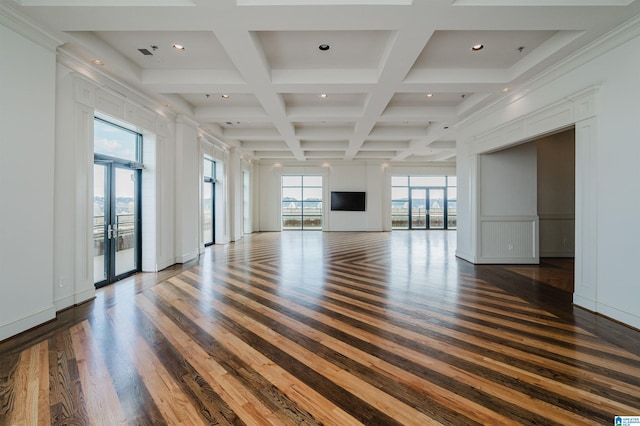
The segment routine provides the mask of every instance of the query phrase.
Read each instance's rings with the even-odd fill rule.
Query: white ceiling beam
[[[295,130],[292,124],[288,121],[284,102],[280,94],[274,92],[271,86],[270,68],[267,60],[255,34],[245,31],[216,31],[215,33],[219,41],[244,79],[251,86],[254,93],[269,117],[284,139],[296,159],[304,161],[304,154],[300,148],[300,144],[295,135]]]
[[[348,149],[345,156],[346,160],[352,160],[384,111],[395,92],[395,88],[404,80],[412,65],[421,52],[433,31],[421,28],[416,30],[404,30],[395,32],[390,40],[380,65],[379,85],[371,92],[365,104],[362,118],[357,124]]]

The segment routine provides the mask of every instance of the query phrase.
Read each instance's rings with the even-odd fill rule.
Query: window
[[[447,180],[447,229],[457,229],[457,177],[448,177]]]
[[[141,270],[141,181],[142,135],[126,128],[108,122],[96,117],[94,121],[94,177],[93,200],[94,283],[98,288]]]
[[[456,176],[392,176],[392,229],[457,229],[457,197]]]
[[[322,180],[322,176],[312,175],[286,175],[282,177],[282,230],[322,230],[322,197],[323,193]]]
[[[94,120],[94,154],[126,161],[142,162],[141,147],[141,135],[135,132],[108,122],[96,117]]]

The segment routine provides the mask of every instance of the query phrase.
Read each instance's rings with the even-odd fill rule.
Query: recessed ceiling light
[[[473,51],[478,51],[483,49],[484,47],[484,45],[482,44],[477,44],[471,47],[472,52]]]
[[[408,120],[404,120],[403,123],[403,124],[407,124],[410,122]]]
[[[222,93],[221,98],[226,99],[230,98],[229,97],[229,95],[227,94],[223,94]]]
[[[97,59],[95,59],[90,62],[95,65],[102,66],[106,64],[102,61]]]
[[[427,93],[425,96],[428,98],[432,98],[433,96],[433,94],[431,93]]]
[[[323,99],[325,99],[329,96],[325,93],[321,94],[320,93],[320,97]]]
[[[330,45],[326,44],[321,44],[318,46],[319,50],[324,51],[326,51],[330,49]]]
[[[508,92],[510,89],[507,87],[503,88],[501,91],[504,93]]]
[[[184,51],[185,49],[186,48],[182,45],[178,44],[173,44],[172,47],[176,50],[180,51]]]

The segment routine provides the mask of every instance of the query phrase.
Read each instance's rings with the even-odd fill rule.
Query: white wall
[[[238,241],[244,236],[243,223],[243,214],[244,216],[243,199],[244,196],[243,191],[244,187],[243,183],[242,166],[242,161],[240,151],[235,147],[230,150],[229,160],[227,163],[227,168],[229,175],[229,190],[231,196],[229,200],[229,213],[231,232],[231,241]]]
[[[478,248],[474,263],[537,263],[539,260],[538,253],[537,190],[537,153],[535,144],[522,144],[493,153],[481,155],[478,175],[479,205]]]
[[[328,231],[382,231],[382,212],[385,206],[382,204],[383,168],[379,165],[345,166],[341,165],[328,168],[328,191],[361,191],[366,192],[366,211],[362,212],[344,211],[330,211],[330,195],[326,197],[325,207],[328,227],[324,229]]]
[[[43,47],[8,29],[0,24],[0,49],[2,56],[0,63],[0,199],[2,203],[0,216],[0,341],[54,317],[55,309],[53,304],[54,188],[55,81],[55,49]]]
[[[74,96],[77,82],[72,72],[65,66],[57,64],[55,159],[55,175],[54,184],[55,192],[54,243],[53,259],[54,301],[57,310],[79,303],[94,296],[93,275],[93,243],[91,236],[93,207],[86,194],[92,190],[93,157],[92,146],[93,124],[94,110],[92,106],[77,102]]]
[[[636,304],[640,297],[640,285],[635,268],[639,251],[640,221],[635,220],[640,209],[640,166],[640,87],[637,83],[640,66],[640,18],[621,31],[603,39],[583,53],[594,57],[573,70],[571,62],[560,64],[547,75],[538,77],[523,93],[513,93],[505,101],[466,121],[459,130],[460,143],[464,144],[467,158],[458,162],[459,166],[473,162],[480,153],[575,124],[576,128],[576,274],[574,303],[639,328],[640,317]],[[458,181],[470,189],[473,203],[475,178],[472,174],[468,182]],[[469,246],[469,234],[458,233],[459,245]],[[459,219],[473,222],[473,218],[468,215]]]
[[[179,116],[176,125],[175,156],[176,161],[175,176],[175,210],[176,224],[175,233],[176,237],[175,254],[176,261],[180,263],[187,262],[198,257],[201,237],[200,228],[200,213],[201,209],[200,196],[202,161],[200,154],[199,141],[197,131],[197,123],[184,116]]]
[[[535,215],[537,211],[537,186],[536,177],[537,153],[535,144],[523,144],[492,153],[481,155],[480,187],[481,199],[481,216],[516,216]]]
[[[640,211],[640,91],[638,80],[640,73],[640,36],[587,66],[583,73],[593,73],[595,77],[603,81],[600,98],[601,104],[597,127],[596,163],[597,183],[596,191],[597,219],[597,273],[595,308],[600,312],[640,328],[640,312],[637,305],[640,300],[640,281],[635,267],[638,261],[640,234],[640,223],[637,219]]]
[[[478,182],[478,171],[480,160],[480,156],[471,153],[469,144],[462,144],[458,143],[457,148],[456,170],[457,182],[457,235],[456,256],[471,262],[473,262],[476,251],[475,249],[477,242],[477,227],[478,221],[471,218],[478,218],[476,198]]]
[[[535,143],[537,147],[538,166],[537,175],[537,191],[539,224],[540,232],[539,237],[540,257],[574,257],[575,253],[575,135],[574,128],[566,131],[541,138],[531,143]]]
[[[143,227],[142,232],[143,270],[154,271],[195,258],[199,254],[200,234],[200,188],[202,156],[196,122],[187,117],[178,117],[137,91],[101,75],[90,66],[56,50],[57,43],[49,38],[0,15],[0,23],[10,23],[11,29],[0,24],[0,43],[3,53],[0,69],[0,198],[5,202],[0,214],[0,340],[54,318],[55,312],[94,297],[92,221],[93,205],[93,115],[100,114],[143,134],[144,159],[147,166],[142,173],[142,197]],[[242,184],[238,202],[228,189],[229,149],[217,146],[210,149],[217,163],[216,206],[216,242],[229,243],[231,223],[242,224],[242,216],[234,222],[229,218],[231,203],[242,203]]]
[[[323,203],[324,224],[323,231],[391,231],[391,175],[455,176],[455,167],[399,166],[390,167],[380,164],[341,163],[322,167],[287,165],[289,166],[278,166],[263,164],[257,168],[259,175],[259,221],[260,231],[281,231],[281,175],[286,174],[315,174],[323,176],[324,200],[330,200],[330,191],[366,191],[366,212],[331,211],[329,201]]]

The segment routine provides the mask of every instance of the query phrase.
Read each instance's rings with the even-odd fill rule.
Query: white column
[[[575,123],[575,132],[576,186],[575,191],[576,200],[575,233],[575,272],[574,303],[593,311],[597,311],[597,266],[598,262],[597,241],[597,203],[598,171],[596,153],[597,149],[596,138],[596,117]]]
[[[232,148],[229,155],[228,170],[229,206],[229,214],[231,234],[231,241],[237,241],[243,237],[243,180],[241,163],[240,152],[237,148]]]
[[[175,252],[176,262],[181,263],[187,262],[199,256],[199,190],[200,186],[199,182],[200,174],[199,147],[197,133],[197,123],[187,117],[181,115],[176,118],[175,170]]]

